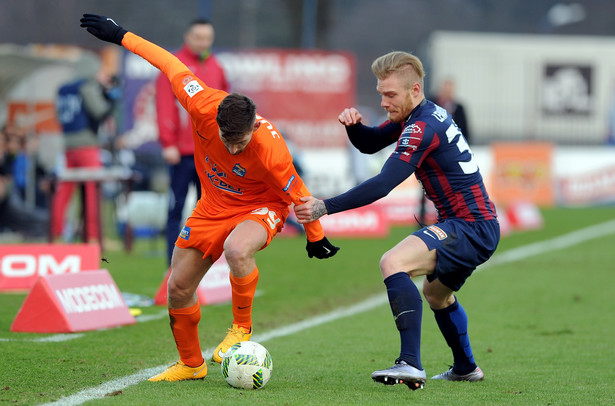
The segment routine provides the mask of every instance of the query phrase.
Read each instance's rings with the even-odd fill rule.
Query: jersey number
[[[281,220],[279,219],[274,211],[269,211],[268,214],[269,218],[267,218],[267,222],[272,230],[274,230],[279,222],[281,222]]]
[[[478,166],[474,160],[474,156],[469,147],[466,140],[461,134],[460,130],[455,124],[451,124],[447,130],[446,133],[449,143],[452,143],[454,138],[459,134],[459,136],[456,144],[460,152],[468,151],[470,155],[470,161],[458,161],[459,166],[464,174],[469,174],[474,173],[478,171]]]

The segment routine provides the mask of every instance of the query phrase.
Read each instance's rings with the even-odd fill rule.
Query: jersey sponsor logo
[[[187,240],[189,240],[191,228],[186,226],[184,226],[179,235],[180,238]]]
[[[398,148],[409,150],[416,151],[422,140],[424,129],[425,124],[422,122],[418,122],[416,123],[412,123],[406,126],[403,130],[398,143]],[[404,155],[408,155],[407,153]]]
[[[438,227],[434,225],[427,227],[427,230],[433,232],[438,240],[443,240],[447,238],[447,235],[445,231]],[[425,233],[431,236],[432,235],[428,233],[424,230]]]
[[[240,164],[236,163],[233,168],[232,171],[235,175],[242,177],[244,177],[246,173],[246,169],[241,166]]]
[[[209,179],[213,186],[222,190],[235,194],[242,195],[243,193],[242,189],[233,186],[228,183],[220,178],[215,176],[215,174],[212,174],[208,173],[207,175]]]
[[[295,182],[295,177],[293,174],[288,181],[286,185],[283,189],[284,192],[286,192],[290,189],[291,189],[293,185]]]
[[[412,123],[404,129],[403,133],[418,134],[422,133],[422,130],[420,126],[415,123]]]
[[[408,137],[402,136],[402,138],[400,138],[399,146],[407,149],[408,148],[409,148],[415,151],[417,149],[417,145],[411,144],[411,138],[415,138],[413,137]]]
[[[230,193],[242,195],[243,193],[243,189],[233,186],[226,181],[227,177],[226,173],[222,171],[219,171],[217,165],[209,160],[209,156],[206,156],[206,160],[210,165],[212,171],[206,171],[206,174],[213,186],[220,189]],[[245,175],[245,169],[244,172]]]
[[[438,121],[443,122],[444,122],[448,115],[447,111],[443,108],[439,106],[436,105],[436,109],[432,114],[432,116],[436,118]]]
[[[204,90],[202,86],[195,80],[192,80],[184,86],[184,89],[188,96],[192,98],[193,96],[199,92]]]

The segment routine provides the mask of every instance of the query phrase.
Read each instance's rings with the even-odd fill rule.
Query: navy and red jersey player
[[[401,351],[393,367],[373,372],[372,379],[385,384],[406,383],[411,389],[422,388],[427,376],[420,362],[420,345],[422,302],[420,293],[410,278],[424,275],[423,293],[435,315],[439,327],[453,353],[453,366],[447,371],[432,378],[454,381],[475,381],[483,379],[484,374],[474,361],[467,332],[467,315],[453,293],[458,291],[476,267],[486,261],[494,252],[499,241],[499,226],[494,204],[489,199],[481,174],[463,134],[445,109],[426,99],[423,90],[424,70],[417,56],[403,52],[392,52],[375,60],[371,68],[378,79],[377,88],[382,97],[381,105],[387,111],[389,120],[379,126],[372,127],[361,124],[361,114],[354,108],[344,110],[338,120],[344,124],[351,143],[363,153],[374,153],[394,143],[396,147],[379,174],[344,193],[325,200],[308,197],[302,198],[303,204],[294,208],[300,222],[312,221],[326,214],[332,214],[367,205],[385,196],[413,173],[421,183],[426,195],[434,204],[438,213],[437,223],[417,230],[383,255],[379,264],[401,340]]]

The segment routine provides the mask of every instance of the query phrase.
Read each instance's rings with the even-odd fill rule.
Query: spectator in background
[[[182,215],[188,190],[191,184],[195,186],[197,191],[197,201],[200,197],[200,183],[195,169],[194,156],[194,145],[191,120],[187,113],[175,98],[170,82],[164,74],[160,74],[156,82],[156,105],[159,134],[163,157],[169,166],[170,181],[169,202],[166,231],[168,265],[170,265],[175,242],[182,226]],[[211,50],[214,40],[214,28],[211,22],[205,19],[197,19],[190,24],[184,36],[184,43],[181,49],[174,54],[181,61],[200,79],[212,88],[228,91],[229,87],[223,70]]]
[[[447,78],[440,85],[437,95],[432,99],[434,103],[442,107],[451,114],[453,120],[458,126],[468,143],[470,142],[470,131],[468,127],[468,122],[464,107],[456,98],[456,85],[453,79]]]
[[[31,207],[35,207],[44,209],[48,207],[48,175],[44,168],[41,166],[37,156],[39,148],[39,140],[36,134],[30,137],[28,135],[25,128],[19,126],[13,123],[8,123],[3,127],[4,137],[6,138],[11,156],[11,166],[10,171],[12,175],[13,183],[13,187],[19,199]]]
[[[57,99],[57,109],[58,121],[62,125],[66,168],[70,169],[81,168],[102,168],[98,135],[98,129],[102,121],[111,115],[117,96],[117,79],[101,69],[95,77],[81,77],[60,87]],[[85,242],[98,243],[100,239],[99,210],[99,195],[97,186],[95,182],[85,182],[84,199],[82,208],[85,212]],[[72,182],[60,182],[54,195],[52,204],[51,235],[53,241],[62,238],[66,210],[74,191],[76,184]]]
[[[18,127],[8,124],[1,129],[0,136],[0,232],[6,230],[19,233],[29,239],[37,239],[46,238],[48,231],[48,214],[46,210],[39,209],[25,205],[15,178],[15,170],[21,166],[16,164],[25,152],[26,139],[24,131]]]

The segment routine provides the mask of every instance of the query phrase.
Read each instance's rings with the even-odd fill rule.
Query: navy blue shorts
[[[433,225],[425,227],[411,234],[422,239],[430,250],[436,249],[436,265],[434,273],[426,276],[429,282],[438,279],[446,286],[454,291],[458,291],[477,266],[488,260],[495,251],[500,239],[500,228],[497,220],[469,222],[458,219],[447,219]]]

